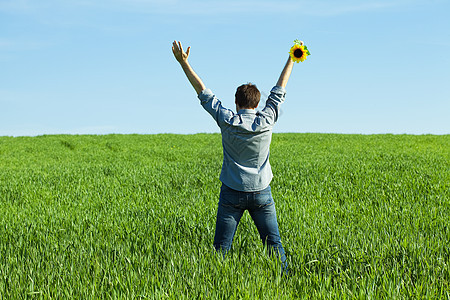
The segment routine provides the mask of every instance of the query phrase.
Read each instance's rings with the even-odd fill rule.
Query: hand
[[[187,61],[190,51],[190,47],[187,48],[186,52],[184,52],[180,41],[174,41],[173,43],[172,50],[174,55],[176,59],[180,64]]]

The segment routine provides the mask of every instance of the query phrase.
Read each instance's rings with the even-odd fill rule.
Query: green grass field
[[[265,253],[252,220],[246,212],[240,224],[231,253],[224,259],[213,251],[212,244],[220,183],[219,176],[222,160],[221,137],[217,134],[191,135],[141,135],[0,137],[0,299],[47,298],[108,299],[124,298],[149,299],[417,299],[450,299],[450,136],[299,134],[274,134],[271,149],[271,162],[275,176],[272,185],[283,243],[288,255],[291,275],[282,278],[279,263]]]

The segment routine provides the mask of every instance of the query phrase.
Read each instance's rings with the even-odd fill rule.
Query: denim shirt
[[[272,89],[265,106],[262,111],[257,111],[253,109],[240,109],[237,114],[231,110],[223,107],[220,100],[208,89],[203,90],[198,96],[203,107],[214,119],[221,129],[223,150],[223,163],[220,178],[223,184],[235,190],[248,192],[263,190],[269,185],[273,177],[272,171],[269,161],[270,145],[272,136],[272,129],[279,116],[280,110],[280,106],[284,101],[286,92],[284,88],[276,85]]]

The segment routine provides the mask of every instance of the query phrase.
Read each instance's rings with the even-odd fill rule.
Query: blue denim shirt
[[[248,192],[253,191],[259,191],[265,189],[270,183],[273,177],[269,159],[270,146],[272,135],[272,128],[279,116],[280,110],[280,106],[284,101],[286,92],[284,88],[276,85],[271,91],[263,111],[257,111],[253,109],[240,109],[237,114],[231,110],[223,107],[219,99],[208,89],[203,90],[198,96],[204,109],[214,118],[221,130],[223,150],[223,163],[220,178],[223,184],[235,190]]]

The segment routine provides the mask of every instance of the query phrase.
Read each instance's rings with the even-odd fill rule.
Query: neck
[[[237,103],[236,106],[236,112],[239,112],[239,110],[244,109],[250,109],[254,110],[257,108],[246,108],[240,107]]]

